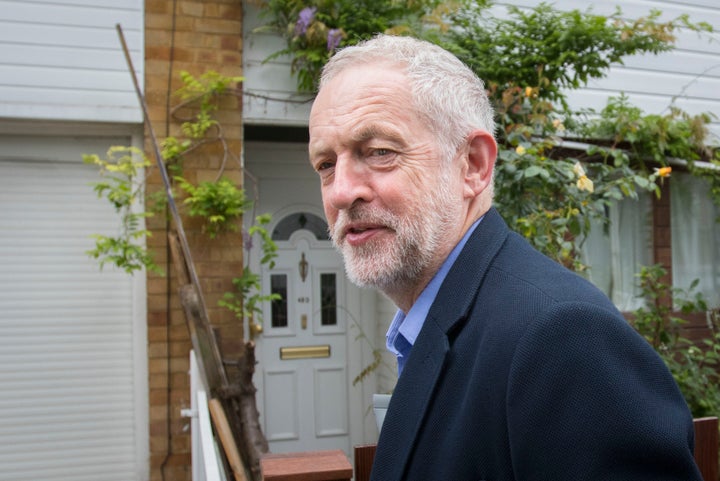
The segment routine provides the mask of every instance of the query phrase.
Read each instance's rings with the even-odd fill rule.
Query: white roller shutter
[[[89,184],[98,177],[95,168],[81,164],[79,155],[84,147],[95,150],[97,142],[74,139],[67,141],[40,138],[12,139],[0,137],[0,256],[0,480],[126,481],[147,479],[147,438],[146,369],[143,365],[146,334],[137,319],[133,277],[109,268],[100,271],[97,264],[84,253],[92,246],[91,234],[113,232],[118,224],[110,206],[96,198]],[[41,160],[42,152],[67,162]],[[15,145],[23,145],[15,159],[9,151]],[[123,138],[117,142],[127,144],[129,139]]]

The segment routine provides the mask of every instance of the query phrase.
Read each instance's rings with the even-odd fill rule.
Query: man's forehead
[[[350,77],[348,71],[348,77],[344,78],[338,77],[321,89],[315,99],[310,111],[309,122],[310,129],[317,127],[332,126],[352,118],[382,117],[388,109],[406,111],[412,108],[414,104],[411,93],[404,82],[403,74],[392,73],[385,75],[374,76],[363,73],[362,78]]]
[[[327,122],[311,122],[309,130],[309,142],[312,148],[320,150],[326,145],[336,141],[353,144],[361,144],[376,139],[383,139],[398,142],[402,141],[403,132],[399,124],[401,114],[391,118],[368,114],[351,119],[345,124],[335,123],[333,118],[329,118]],[[396,119],[398,122],[391,121]]]
[[[360,95],[377,91],[382,92],[397,89],[407,92],[407,84],[408,78],[402,65],[385,62],[361,64],[349,66],[338,72],[331,78],[326,81],[320,89],[313,105],[328,99],[339,95],[341,100],[349,93],[355,92]]]

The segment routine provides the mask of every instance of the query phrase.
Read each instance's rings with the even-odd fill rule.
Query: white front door
[[[299,214],[289,220],[318,221],[323,224],[285,231],[284,240],[276,240],[279,248],[275,266],[263,272],[264,292],[279,294],[283,299],[265,307],[263,319],[264,332],[257,338],[260,363],[259,367],[264,431],[273,453],[336,449],[350,451],[349,393],[347,351],[347,337],[348,321],[345,307],[345,278],[341,259],[327,239],[323,238],[324,222],[311,214]]]

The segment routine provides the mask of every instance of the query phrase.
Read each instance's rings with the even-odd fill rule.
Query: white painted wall
[[[626,59],[625,66],[613,67],[608,77],[591,83],[587,88],[569,93],[572,106],[599,109],[605,106],[609,97],[624,92],[633,103],[648,113],[662,113],[673,103],[692,114],[710,112],[720,115],[720,34],[701,37],[692,32],[679,32],[676,50],[656,56],[646,55]],[[306,100],[295,95],[295,79],[291,77],[288,57],[263,64],[263,60],[271,53],[283,48],[283,42],[279,37],[264,33],[253,33],[253,29],[263,21],[257,17],[257,7],[246,4],[245,27],[245,122],[251,124],[306,125],[310,107],[309,103],[287,103],[281,99]],[[689,13],[692,21],[706,21],[720,31],[720,3],[716,0],[642,0],[606,1],[555,0],[554,4],[559,8],[585,10],[590,7],[597,14],[611,14],[619,4],[624,14],[633,19],[646,15],[653,9],[662,10],[665,20]],[[539,4],[541,0],[510,0],[497,5],[533,6]],[[720,144],[720,122],[716,119],[711,129]]]
[[[138,123],[142,121],[142,116],[116,30],[116,23],[122,26],[141,85],[143,72],[143,24],[144,0],[0,0],[0,118]]]
[[[264,32],[259,33],[254,30],[263,24],[263,19],[259,17],[259,10],[255,2],[244,1],[243,30],[243,67],[245,80],[243,86],[243,119],[245,124],[296,126],[306,126],[312,97],[308,95],[301,95],[296,92],[296,79],[290,73],[290,59],[287,55],[265,63],[269,55],[284,48],[284,40],[275,34]]]

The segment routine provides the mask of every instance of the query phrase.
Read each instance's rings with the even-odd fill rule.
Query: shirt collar
[[[407,356],[410,347],[414,344],[440,288],[447,274],[482,218],[479,218],[468,230],[460,241],[454,248],[445,260],[440,268],[415,302],[411,307],[407,314],[398,309],[386,335],[386,346],[388,350],[396,355]],[[407,343],[399,341],[399,333]],[[407,345],[409,342],[409,347],[405,349],[401,348]]]

